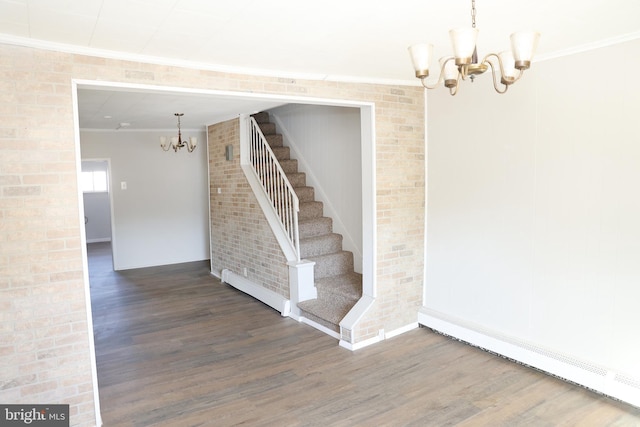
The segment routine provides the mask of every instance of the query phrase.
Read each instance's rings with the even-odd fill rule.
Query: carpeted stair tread
[[[315,283],[318,293],[332,293],[344,296],[344,297],[353,299],[357,301],[362,295],[362,275],[354,272],[350,272],[342,275],[331,276],[315,280]]]
[[[337,252],[342,250],[342,235],[335,233],[329,233],[305,238],[299,239],[300,247],[300,254],[302,258],[307,258],[324,254]]]

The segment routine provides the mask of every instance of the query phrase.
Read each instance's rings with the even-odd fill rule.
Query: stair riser
[[[313,314],[302,309],[300,309],[300,312],[301,316],[306,318],[325,327],[326,328],[335,332],[340,332],[340,330],[339,325],[335,324],[332,323],[321,318],[316,316]]]
[[[325,217],[321,217],[313,220],[314,221],[302,222],[299,225],[299,235],[300,239],[316,236],[332,232],[332,219]]]
[[[322,203],[318,202],[307,202],[303,203],[300,203],[300,210],[297,217],[301,220],[305,220],[306,219],[322,217],[323,212],[323,208]]]
[[[305,187],[306,185],[306,175],[303,173],[289,173],[288,172],[287,177],[289,181],[294,188],[299,187]]]
[[[312,187],[294,187],[295,192],[300,202],[310,202],[315,200],[314,188]]]
[[[290,151],[289,147],[271,147],[272,151],[277,159],[280,160],[289,160],[290,158]]]
[[[350,300],[358,300],[362,295],[362,275],[352,273],[341,276],[332,276],[327,278],[315,280],[315,284],[318,294],[321,295],[333,294],[342,296]]]
[[[268,143],[272,148],[277,147],[282,147],[283,145],[283,136],[280,134],[272,134],[268,135],[264,135]]]
[[[293,173],[297,172],[298,168],[298,165],[297,160],[293,159],[287,159],[289,160],[284,160],[280,161],[280,164],[285,174],[289,173]]]
[[[349,252],[340,252],[329,256],[325,256],[318,258],[312,260],[316,262],[314,269],[314,275],[315,279],[319,279],[335,275],[346,274],[353,271],[353,255]]]
[[[267,135],[271,135],[276,134],[276,125],[273,123],[259,123],[259,126],[262,132],[265,136]]]

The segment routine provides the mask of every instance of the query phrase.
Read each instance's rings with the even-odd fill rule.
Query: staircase
[[[323,215],[323,203],[315,200],[314,188],[306,185],[306,175],[298,171],[297,160],[290,157],[290,148],[284,146],[282,135],[276,133],[276,125],[270,122],[268,113],[262,112],[253,115],[296,193],[300,201],[299,225],[300,258],[315,262],[314,271],[314,278],[317,291],[317,299],[305,301],[297,304],[302,316],[319,324],[335,332],[340,332],[339,323],[360,298],[362,294],[362,275],[354,272],[353,265],[353,254],[342,249],[342,235],[333,233],[332,219]]]

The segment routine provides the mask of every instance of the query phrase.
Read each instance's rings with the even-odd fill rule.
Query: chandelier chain
[[[476,13],[475,0],[472,0],[472,8],[471,12],[472,22],[472,28],[476,28]]]

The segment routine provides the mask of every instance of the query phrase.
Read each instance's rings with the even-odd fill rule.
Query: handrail
[[[300,256],[298,222],[299,200],[286,175],[257,123],[253,117],[249,117],[249,160],[278,218],[288,239],[293,246],[296,254],[297,260],[300,261]]]

